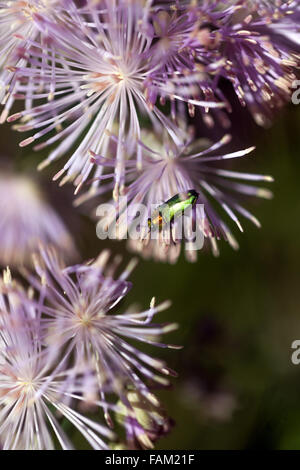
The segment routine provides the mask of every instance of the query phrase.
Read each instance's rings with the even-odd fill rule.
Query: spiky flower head
[[[1,172],[0,181],[0,208],[1,212],[0,231],[1,248],[0,257],[0,265],[15,267],[21,264],[31,264],[32,261],[31,254],[38,249],[39,243],[47,244],[49,243],[57,248],[68,259],[74,258],[76,251],[71,235],[61,218],[45,199],[39,186],[31,177],[10,173]]]
[[[291,100],[292,86],[295,79],[300,62],[300,55],[299,38],[288,41],[284,39],[282,23],[286,23],[286,30],[299,31],[297,21],[292,19],[297,2],[260,2],[260,8],[252,2],[236,1],[224,8],[217,9],[208,19],[206,28],[207,34],[204,46],[211,54],[209,59],[207,55],[202,57],[207,64],[207,69],[215,78],[215,83],[223,77],[230,81],[241,104],[248,107],[258,125],[268,126],[273,119],[275,111]]]
[[[118,395],[124,404],[132,408],[126,396],[126,387],[131,386],[149,400],[153,401],[148,382],[164,385],[169,384],[167,377],[174,374],[162,360],[154,358],[140,351],[131,341],[148,344],[164,348],[173,346],[160,343],[161,334],[174,330],[175,324],[158,324],[152,322],[153,316],[169,307],[169,301],[156,306],[153,298],[149,309],[139,312],[130,308],[123,313],[117,313],[114,309],[126,295],[132,285],[126,280],[136,263],[132,261],[116,280],[112,277],[120,261],[119,256],[112,262],[108,264],[109,252],[102,252],[96,261],[81,265],[66,267],[62,265],[55,251],[50,249],[41,249],[40,255],[36,257],[35,264],[38,277],[26,272],[30,285],[40,292],[44,301],[43,312],[48,317],[43,320],[45,331],[46,341],[65,350],[60,363],[81,369],[87,364],[94,369],[97,378],[98,392],[103,400],[107,391]],[[111,420],[105,408],[106,418],[111,425]]]
[[[160,438],[168,434],[173,424],[172,420],[167,415],[161,405],[157,405],[155,406],[134,390],[129,390],[127,393],[127,397],[134,411],[134,416],[130,411],[130,409],[121,402],[119,404],[119,409],[117,413],[117,421],[124,426],[126,434],[126,444],[129,449],[153,449],[156,441]]]
[[[9,123],[21,118],[26,123],[14,126],[20,131],[33,131],[32,135],[19,144],[23,147],[48,135],[47,140],[36,145],[37,151],[54,143],[58,144],[39,168],[41,168],[72,150],[72,154],[62,170],[55,176],[56,180],[64,174],[61,184],[69,180],[74,180],[75,186],[79,187],[87,178],[93,168],[88,155],[89,150],[106,155],[109,141],[106,131],[112,132],[117,124],[120,144],[117,149],[116,167],[114,171],[117,184],[122,185],[124,181],[124,164],[123,141],[134,157],[138,167],[142,167],[142,152],[137,144],[141,134],[141,122],[150,124],[158,130],[165,128],[173,140],[178,143],[184,137],[183,132],[156,106],[157,98],[185,101],[190,102],[191,94],[181,87],[176,93],[176,85],[166,83],[156,52],[157,46],[149,16],[151,2],[143,2],[136,0],[128,2],[119,0],[112,1],[104,0],[100,2],[87,2],[86,8],[79,10],[68,19],[59,24],[42,15],[35,15],[36,20],[42,30],[47,32],[47,43],[42,45],[33,40],[29,51],[20,50],[20,59],[24,59],[27,66],[15,67],[15,72],[22,81],[18,87],[17,97],[22,99],[26,96],[33,100],[43,100],[43,104],[39,104],[9,117]],[[224,105],[206,99],[198,100],[194,98],[190,104],[218,108]],[[80,136],[81,140],[74,150],[74,146]],[[97,168],[95,176],[99,176],[101,169]],[[43,83],[43,90],[38,86]]]
[[[180,57],[185,54],[186,71],[185,75],[177,74],[175,62],[173,75],[169,79],[169,89],[176,84],[176,89],[191,90],[202,82],[201,89],[225,102],[228,112],[232,111],[230,101],[222,93],[222,79],[230,81],[241,104],[248,107],[258,125],[268,126],[274,117],[274,111],[290,101],[292,86],[298,72],[300,61],[299,30],[299,1],[251,1],[243,0],[223,1],[163,2],[157,16],[170,18],[175,16],[182,27],[181,19],[186,16],[194,18],[193,27],[189,32],[188,39],[177,28],[168,27],[169,51],[180,70]],[[182,47],[175,48],[176,39],[181,40]],[[172,21],[175,27],[177,21]]]
[[[14,72],[16,66],[25,66],[26,61],[18,56],[17,50],[22,49],[26,51],[29,45],[29,41],[36,41],[43,44],[43,35],[36,24],[35,17],[37,13],[51,17],[59,17],[63,12],[65,0],[61,1],[55,0],[4,0],[0,2],[0,102],[4,107],[0,117],[0,123],[3,123],[6,119],[14,102],[14,94],[17,90],[18,80]]]
[[[218,255],[217,240],[224,238],[234,249],[239,247],[230,229],[219,212],[218,207],[243,231],[239,216],[244,216],[260,228],[259,220],[240,204],[240,199],[244,196],[257,196],[269,199],[273,195],[269,190],[257,187],[247,182],[273,181],[270,176],[237,172],[227,168],[220,168],[217,163],[245,156],[253,151],[254,147],[227,153],[219,150],[231,141],[230,135],[226,135],[217,143],[210,145],[205,141],[187,141],[183,146],[175,146],[168,138],[163,142],[152,134],[147,134],[141,144],[145,155],[143,169],[138,172],[130,160],[127,161],[127,185],[121,194],[116,194],[116,202],[111,201],[111,210],[102,215],[101,204],[97,212],[101,218],[99,222],[104,231],[109,232],[109,227],[115,224],[118,230],[117,237],[122,239],[128,230],[130,246],[147,257],[152,256],[157,259],[175,262],[179,255],[182,242],[187,244],[187,257],[195,261],[198,251],[190,244],[199,232],[210,241],[214,253]],[[187,228],[183,231],[181,218],[177,218],[173,223],[160,231],[158,237],[152,238],[152,231],[148,229],[148,219],[152,217],[153,211],[163,203],[167,202],[176,195],[187,194],[192,191],[197,195],[197,202],[191,209],[191,216],[186,219]],[[140,222],[140,240],[130,238],[130,224],[136,224],[137,205],[142,205],[147,209],[141,213]],[[100,156],[92,155],[92,161],[108,170],[115,165],[114,159],[104,159]],[[104,193],[100,186],[99,194]],[[147,146],[146,141],[151,147]]]
[[[59,364],[59,349],[55,346],[45,347],[41,317],[40,306],[18,285],[11,278],[9,271],[6,271],[1,282],[0,305],[1,312],[0,319],[0,440],[4,450],[48,450],[55,449],[57,445],[64,449],[72,449],[73,447],[60,422],[59,415],[70,422],[82,435],[94,449],[107,449],[106,439],[113,439],[113,434],[105,426],[93,421],[76,411],[75,404],[82,403],[86,394],[90,395],[89,375],[87,371],[80,375],[76,371],[69,369],[60,370]]]

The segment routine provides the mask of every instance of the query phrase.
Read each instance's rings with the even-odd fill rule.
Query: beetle
[[[171,223],[184,212],[187,208],[192,207],[197,202],[199,195],[194,189],[192,189],[185,192],[179,193],[174,196],[162,204],[157,207],[152,214],[152,218],[148,218],[148,228],[151,230],[160,230],[166,225]]]

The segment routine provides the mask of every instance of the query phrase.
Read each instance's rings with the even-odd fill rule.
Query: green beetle
[[[199,195],[195,190],[191,189],[186,192],[180,193],[174,196],[164,203],[158,206],[153,213],[151,218],[148,219],[148,226],[150,230],[161,230],[164,226],[173,222],[175,218],[181,216],[186,209],[193,206],[197,202]]]

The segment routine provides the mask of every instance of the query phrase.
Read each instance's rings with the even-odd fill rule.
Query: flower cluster
[[[116,225],[119,239],[136,221],[137,205],[143,205],[137,239],[130,238],[130,248],[148,258],[175,263],[184,245],[188,259],[195,262],[199,248],[210,243],[214,254],[218,254],[218,241],[223,239],[236,249],[238,245],[231,228],[223,219],[223,214],[243,232],[241,216],[260,227],[259,221],[244,205],[244,200],[253,196],[272,198],[272,192],[256,184],[273,181],[270,176],[238,171],[234,165],[252,152],[256,147],[235,148],[230,142],[235,131],[231,122],[232,100],[246,108],[257,124],[266,127],[272,122],[275,112],[289,102],[300,65],[300,0],[2,0],[0,4],[0,123],[11,123],[14,130],[26,134],[19,144],[21,149],[31,145],[46,158],[39,163],[39,171],[53,163],[58,169],[53,177],[59,184],[72,183],[80,194],[74,201],[74,207],[94,197],[99,204],[109,203],[110,211],[105,215],[98,213],[101,231]],[[136,262],[131,262],[120,275],[116,276],[120,258],[109,261],[109,252],[102,252],[96,260],[68,267],[61,258],[74,255],[75,245],[65,223],[43,199],[28,177],[0,177],[1,241],[0,263],[9,265],[23,275],[22,284],[12,279],[8,267],[0,284],[0,446],[6,449],[32,449],[73,448],[62,421],[67,420],[82,434],[92,448],[101,449],[117,447],[148,448],[172,427],[153,392],[156,387],[166,386],[174,372],[161,360],[141,351],[136,343],[164,348],[177,348],[161,342],[161,336],[173,330],[177,325],[153,323],[154,316],[168,307],[168,302],[156,305],[154,297],[145,312],[130,308],[121,313],[114,311],[131,288],[128,278]],[[106,423],[101,424],[88,418],[84,412],[101,407]],[[123,424],[125,444],[118,442],[110,429],[116,421]],[[183,217],[185,209],[190,210],[190,218]],[[204,139],[209,128],[211,141]]]
[[[136,263],[132,261],[116,280],[112,277],[121,260],[117,258],[108,264],[109,252],[102,252],[96,260],[83,265],[64,267],[55,250],[41,248],[35,259],[36,276],[23,268],[23,274],[31,284],[28,293],[11,278],[10,272],[6,270],[1,282],[0,309],[0,440],[4,449],[50,449],[59,444],[64,449],[73,448],[56,415],[57,411],[76,428],[94,449],[108,449],[107,439],[112,442],[116,438],[106,425],[91,420],[76,410],[79,403],[81,410],[100,407],[110,428],[114,426],[110,413],[117,413],[118,420],[125,412],[127,419],[123,422],[127,433],[129,424],[134,427],[140,446],[150,447],[159,434],[159,430],[150,436],[139,422],[135,407],[130,399],[129,391],[133,389],[156,416],[160,416],[160,404],[151,390],[156,383],[163,387],[168,384],[168,377],[175,374],[163,361],[152,357],[138,350],[134,342],[145,343],[159,347],[177,347],[160,343],[160,336],[177,328],[175,324],[157,324],[152,321],[154,316],[169,306],[168,302],[155,306],[155,299],[151,300],[150,308],[140,313],[131,308],[123,313],[115,313],[115,307],[124,297],[132,285],[126,280]],[[52,428],[58,442],[51,435]]]
[[[3,70],[6,93],[5,101],[12,103],[14,99],[25,100],[25,109],[9,116],[8,122],[18,121],[12,126],[20,132],[31,132],[19,145],[23,147],[35,142],[35,150],[51,147],[50,155],[40,164],[39,169],[66,155],[70,156],[61,170],[54,176],[54,180],[60,179],[60,185],[73,180],[77,192],[94,174],[88,193],[97,193],[97,188],[105,179],[114,177],[114,198],[125,191],[128,180],[128,167],[136,166],[136,174],[149,175],[146,187],[160,171],[160,164],[156,161],[151,172],[143,148],[143,136],[145,129],[151,128],[159,141],[164,132],[167,136],[161,150],[161,156],[169,153],[169,147],[177,149],[171,153],[181,154],[190,140],[187,130],[188,119],[192,119],[198,107],[207,125],[212,126],[216,118],[228,128],[231,104],[222,87],[223,80],[230,82],[242,106],[247,106],[258,124],[268,125],[275,110],[288,101],[299,64],[298,2],[199,1],[172,2],[107,0],[77,2],[71,0],[61,2],[58,10],[55,1],[22,2],[22,8],[4,7],[2,14],[5,25],[9,23],[11,15],[16,15],[16,24],[22,24],[22,33],[14,34],[9,50],[0,56],[7,65]],[[223,223],[216,223],[216,217],[210,207],[206,207],[206,214],[210,214],[205,225],[214,226],[218,230],[204,230],[215,241],[225,232],[227,241],[229,232]],[[192,172],[202,178],[194,182],[192,187],[206,187],[212,196],[214,190],[201,167],[201,159],[194,159]],[[175,196],[178,187],[187,185],[179,183],[168,191],[157,191],[157,197]],[[109,160],[112,134],[116,136],[112,165]],[[105,165],[96,165],[89,152],[101,157]],[[179,182],[189,170],[181,165]],[[232,213],[228,201],[223,200],[225,211]],[[106,165],[113,167],[110,174],[103,174]],[[148,198],[147,189],[143,189],[143,199]],[[151,198],[153,203],[159,204],[159,198]],[[10,106],[4,109],[5,118]]]

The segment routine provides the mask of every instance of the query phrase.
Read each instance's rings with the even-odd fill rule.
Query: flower
[[[208,126],[212,125],[214,115],[221,121],[224,127],[228,126],[228,119],[222,108],[229,105],[220,89],[215,87],[214,83],[205,68],[205,55],[208,61],[210,54],[204,46],[205,42],[202,36],[202,27],[205,17],[203,11],[199,12],[194,3],[184,6],[173,2],[168,7],[164,6],[153,12],[151,18],[154,29],[153,61],[157,62],[158,66],[151,75],[147,83],[147,94],[154,97],[160,94],[160,102],[163,104],[170,99],[171,116],[174,121],[178,122],[177,114],[184,115],[186,110],[182,103],[187,101],[189,115],[194,118],[195,112],[195,107],[201,103],[203,107],[199,107],[204,121]],[[208,4],[205,9],[210,9]]]
[[[258,125],[268,126],[271,122],[275,111],[290,101],[293,81],[295,80],[300,61],[299,36],[299,2],[294,0],[283,2],[240,0],[211,2],[203,0],[198,2],[165,2],[158,13],[160,17],[176,18],[180,25],[184,24],[184,18],[194,18],[194,26],[186,37],[177,31],[175,20],[168,29],[164,28],[169,34],[170,54],[173,50],[173,56],[180,71],[179,53],[188,53],[189,61],[185,58],[186,69],[184,74],[178,74],[174,65],[175,73],[170,78],[168,84],[169,91],[174,85],[178,89],[190,90],[198,86],[212,97],[217,97],[225,103],[227,111],[231,111],[230,101],[222,93],[222,78],[230,81],[241,104],[248,107]],[[178,46],[175,54],[176,36],[183,46]]]
[[[117,420],[125,427],[126,435],[126,442],[129,449],[154,449],[154,443],[160,438],[168,434],[173,424],[172,420],[168,418],[164,410],[161,405],[155,406],[144,399],[140,394],[135,391],[127,391],[127,398],[135,412],[134,417],[130,411],[122,402],[120,402],[117,414]]]
[[[145,257],[153,256],[159,260],[176,261],[180,253],[181,241],[187,242],[187,255],[191,260],[195,260],[197,251],[202,245],[194,249],[190,244],[199,233],[210,241],[214,254],[218,254],[217,241],[222,238],[229,242],[234,249],[239,247],[232,233],[214,207],[219,206],[239,228],[243,231],[238,215],[242,215],[260,227],[259,221],[239,203],[239,198],[243,196],[257,196],[269,199],[273,194],[268,190],[244,183],[243,181],[273,181],[270,176],[236,172],[228,169],[218,168],[215,163],[245,156],[254,150],[253,147],[231,153],[222,153],[218,151],[232,139],[227,134],[218,142],[210,146],[201,140],[191,143],[191,139],[181,146],[175,146],[167,137],[163,143],[150,133],[145,135],[141,145],[145,154],[143,169],[138,172],[129,159],[126,168],[127,186],[123,188],[121,199],[117,194],[111,210],[100,219],[100,226],[107,229],[117,223],[119,238],[123,238],[126,231],[130,231],[131,224],[136,225],[137,205],[144,205],[145,209],[140,218],[140,240],[130,239],[130,245],[136,251],[141,251]],[[188,194],[191,190],[197,194],[197,204],[191,208],[192,216],[187,219],[187,230],[182,230],[182,218],[175,219],[173,223],[160,231],[157,237],[152,237],[152,230],[148,230],[148,220],[159,205],[165,203],[178,194]],[[114,159],[104,159],[100,156],[92,155],[92,161],[108,170],[115,165]],[[101,204],[96,212],[100,214]],[[99,194],[104,192],[100,187]]]
[[[0,177],[0,208],[1,212],[0,231],[1,248],[0,255],[0,263],[4,266],[8,265],[15,267],[23,263],[30,264],[32,252],[37,250],[39,243],[50,243],[69,259],[74,257],[76,250],[71,236],[63,221],[51,206],[47,203],[42,194],[39,187],[34,180],[26,176],[7,173],[2,173]]]
[[[165,9],[161,9],[153,13],[152,18],[154,29],[154,37],[157,41],[153,48],[153,54],[155,54],[157,62],[160,62],[161,68],[167,75],[176,71],[184,70],[188,69],[193,70],[195,65],[192,53],[193,47],[193,42],[197,26],[197,17],[193,14],[193,10],[187,10],[179,15],[176,10],[170,12]]]
[[[38,13],[49,16],[58,15],[62,13],[64,1],[60,2],[57,0],[5,0],[0,2],[0,99],[0,103],[5,106],[0,117],[0,123],[4,123],[14,102],[14,97],[18,84],[18,80],[14,72],[16,67],[25,66],[27,62],[23,59],[18,57],[17,50],[23,49],[25,52],[28,48],[28,41],[37,41],[43,44],[43,35],[41,35],[35,21],[35,14]]]
[[[282,34],[282,22],[289,20],[289,28],[296,30],[298,26],[296,21],[291,25],[293,8],[297,2],[273,3],[265,2],[256,8],[252,1],[252,8],[247,7],[250,2],[237,1],[223,11],[216,11],[215,15],[209,18],[209,23],[206,29],[207,33],[205,47],[211,54],[210,58],[200,54],[207,66],[207,71],[215,77],[216,83],[221,77],[227,79],[232,83],[234,90],[242,105],[248,107],[257,124],[265,126],[270,124],[274,115],[274,111],[290,101],[292,90],[292,84],[296,77],[296,70],[300,63],[299,46],[299,41],[284,41]],[[264,5],[268,3],[268,8]]]
[[[52,450],[59,444],[63,450],[74,448],[57,418],[57,412],[70,422],[82,435],[94,449],[108,449],[107,445],[103,439],[113,439],[113,433],[104,426],[80,414],[74,407],[74,403],[81,403],[85,398],[85,393],[89,393],[89,374],[86,370],[81,376],[77,372],[71,369],[62,371],[57,365],[60,350],[55,346],[45,347],[41,322],[41,316],[40,305],[35,303],[23,290],[18,284],[11,280],[10,273],[6,271],[1,285],[0,304],[1,308],[0,325],[0,439],[4,450]]]
[[[124,140],[131,155],[135,156],[137,167],[142,167],[142,153],[137,143],[141,134],[141,122],[150,124],[158,130],[166,128],[173,140],[178,144],[185,135],[156,105],[157,98],[186,101],[193,105],[218,108],[224,105],[214,101],[191,99],[190,93],[184,88],[182,96],[175,85],[166,83],[157,59],[157,45],[150,22],[150,10],[151,2],[103,0],[99,2],[88,1],[85,7],[75,13],[71,11],[68,19],[60,23],[54,22],[47,17],[36,14],[35,19],[40,28],[47,33],[47,43],[42,45],[32,40],[30,51],[20,51],[20,58],[25,59],[27,66],[16,67],[16,74],[23,81],[18,86],[17,96],[21,99],[26,96],[33,100],[43,100],[43,104],[28,107],[22,112],[14,114],[8,118],[9,123],[21,118],[23,123],[14,126],[19,131],[34,131],[34,134],[20,143],[21,147],[28,145],[48,135],[47,140],[36,145],[35,149],[38,150],[61,141],[44,162],[40,165],[40,169],[64,155],[73,148],[78,138],[82,136],[81,141],[63,168],[53,179],[58,179],[64,174],[61,184],[73,179],[78,191],[93,169],[88,154],[89,150],[106,155],[109,140],[106,131],[112,132],[117,124],[119,143],[117,150],[116,166],[114,170],[116,183],[121,187],[124,181],[124,161],[123,144]],[[98,185],[101,168],[96,171],[94,184]],[[44,90],[39,92],[38,85],[41,81]]]
[[[31,286],[40,293],[44,301],[43,312],[47,316],[43,321],[47,342],[66,350],[61,360],[63,364],[73,363],[73,368],[81,370],[87,364],[95,370],[98,382],[98,389],[103,402],[106,391],[116,393],[126,406],[132,409],[125,392],[126,387],[133,386],[146,400],[153,401],[153,397],[148,386],[140,376],[144,376],[149,381],[167,386],[169,380],[162,376],[174,375],[174,372],[165,365],[164,361],[152,357],[138,350],[130,341],[148,344],[164,348],[173,346],[159,343],[160,336],[175,329],[177,325],[152,323],[153,316],[169,307],[169,301],[155,306],[155,299],[151,300],[150,308],[142,312],[128,310],[123,313],[112,313],[114,309],[129,291],[131,284],[126,280],[135,265],[134,259],[115,281],[112,277],[120,261],[118,256],[108,265],[109,252],[102,252],[96,261],[81,265],[64,267],[53,249],[41,249],[35,260],[36,270],[39,278],[27,272],[24,273]],[[105,408],[105,416],[109,424],[113,423]]]
[[[268,11],[269,16],[272,20],[267,17],[267,23],[269,27],[269,32],[270,36],[275,43],[279,42],[283,47],[288,48],[292,50],[296,48],[298,60],[299,58],[299,54],[300,32],[299,28],[300,12],[300,5],[298,0],[294,0],[292,1],[286,2],[279,5],[265,5],[266,11]]]

